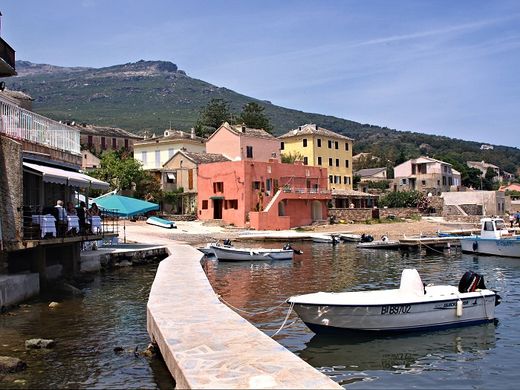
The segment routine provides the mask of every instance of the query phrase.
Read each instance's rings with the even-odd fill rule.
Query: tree
[[[304,156],[299,152],[297,151],[292,151],[294,152],[286,153],[282,153],[281,158],[282,163],[287,163],[292,164],[296,161],[303,161]]]
[[[409,207],[416,207],[423,203],[424,194],[418,191],[397,191],[395,192],[390,192],[379,199],[379,206],[382,207],[396,208]]]
[[[263,129],[271,134],[273,128],[268,117],[264,114],[265,107],[261,106],[255,102],[250,102],[243,106],[243,108],[238,120],[243,123],[250,128]]]
[[[497,175],[494,169],[490,167],[488,167],[482,181],[482,189],[485,190],[491,191],[492,190],[496,190],[498,187],[498,182],[495,181],[495,178]]]
[[[136,160],[127,154],[114,151],[106,151],[101,157],[100,167],[91,172],[92,176],[105,181],[110,184],[111,189],[119,189],[123,190],[132,189],[133,184],[138,184],[144,176],[144,172],[142,168],[141,163]]]
[[[219,127],[224,122],[232,122],[232,115],[229,109],[229,103],[222,99],[213,97],[207,105],[200,110],[198,119],[195,128],[196,134],[203,137],[209,135]]]

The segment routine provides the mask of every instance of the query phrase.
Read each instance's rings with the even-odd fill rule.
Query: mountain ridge
[[[520,165],[520,149],[499,145],[490,151],[480,151],[481,142],[458,140],[453,138],[392,129],[375,125],[365,124],[342,118],[281,107],[264,100],[259,100],[189,76],[173,62],[156,60],[140,61],[100,68],[82,67],[64,67],[47,64],[37,64],[27,61],[16,61],[18,75],[5,81],[10,89],[24,91],[34,98],[34,111],[57,120],[72,120],[106,126],[120,127],[135,133],[147,131],[161,132],[170,126],[182,130],[188,130],[194,126],[200,110],[213,98],[220,98],[228,102],[232,112],[240,112],[243,105],[253,100],[263,106],[275,130],[275,134],[279,135],[306,123],[313,123],[353,138],[356,152],[371,152],[385,160],[395,161],[402,151],[407,158],[432,151],[438,155],[450,154],[453,158],[471,160],[485,160],[504,168],[515,169]],[[512,158],[509,162],[504,154],[510,154]],[[461,149],[453,150],[454,143]]]

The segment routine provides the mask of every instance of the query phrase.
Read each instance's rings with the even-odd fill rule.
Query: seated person
[[[79,205],[76,209],[76,214],[78,217],[80,229],[80,232],[83,233],[87,231],[86,220],[87,212],[85,202],[81,201]]]
[[[91,207],[88,211],[89,216],[100,216],[100,211],[96,203],[93,203]]]
[[[76,208],[74,207],[73,203],[69,201],[68,203],[67,201],[67,206],[66,210],[67,216],[76,216],[77,214]]]

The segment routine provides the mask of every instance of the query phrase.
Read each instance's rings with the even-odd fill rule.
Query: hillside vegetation
[[[509,172],[515,172],[520,165],[520,149],[498,145],[492,150],[480,150],[480,143],[418,133],[400,131],[329,116],[289,109],[258,100],[212,84],[190,77],[171,62],[159,61],[142,61],[102,68],[62,67],[18,61],[17,66],[18,76],[6,80],[7,88],[24,91],[35,99],[33,105],[34,111],[57,120],[70,120],[98,125],[120,127],[136,133],[142,133],[147,130],[159,134],[169,127],[186,130],[194,126],[201,110],[211,99],[218,98],[228,101],[231,112],[240,112],[243,106],[250,102],[256,102],[264,107],[277,136],[304,123],[314,123],[355,139],[355,153],[370,152],[393,165],[403,151],[406,158],[415,157],[424,154],[439,158],[446,156],[461,163],[470,160],[490,162]]]

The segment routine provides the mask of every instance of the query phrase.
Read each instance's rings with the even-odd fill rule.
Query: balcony
[[[11,46],[0,37],[0,77],[6,77],[13,76],[17,74],[15,70],[15,51],[10,47]]]
[[[80,131],[71,127],[19,107],[10,99],[0,95],[0,133],[4,134],[14,139],[49,148],[80,156]]]

